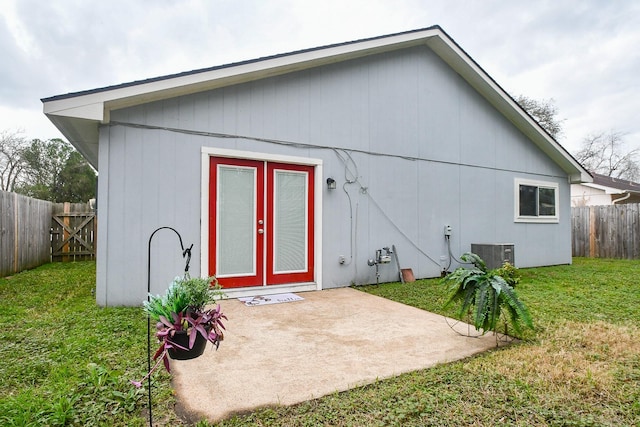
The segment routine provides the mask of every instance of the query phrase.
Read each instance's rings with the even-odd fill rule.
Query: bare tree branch
[[[583,164],[584,167],[592,172],[612,177],[633,181],[640,179],[640,166],[638,165],[637,158],[640,149],[626,149],[622,133],[613,131],[605,133],[604,132],[587,136],[582,143],[582,147],[575,155],[576,159]]]
[[[27,145],[26,141],[19,131],[5,131],[0,132],[0,189],[4,191],[14,191],[15,187],[24,179],[25,174],[25,164],[22,157],[22,154]]]

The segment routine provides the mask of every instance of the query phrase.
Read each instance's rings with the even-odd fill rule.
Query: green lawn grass
[[[523,277],[516,290],[533,315],[536,330],[525,334],[523,342],[457,362],[438,366],[289,407],[267,408],[223,421],[220,426],[368,426],[372,425],[423,426],[636,426],[640,425],[640,306],[639,261],[575,259],[573,265],[520,270]],[[84,262],[68,264],[51,264],[0,280],[0,425],[88,425],[141,426],[146,424],[146,391],[133,388],[128,380],[141,378],[146,369],[146,320],[139,308],[97,308],[94,300],[95,263]],[[445,287],[437,280],[421,280],[411,284],[386,284],[358,289],[441,314]],[[174,401],[168,375],[161,372],[154,376],[154,425],[182,425],[173,408]]]
[[[147,402],[145,390],[134,389],[129,380],[143,377],[146,366],[146,320],[140,308],[97,308],[95,301],[95,262],[90,262],[50,264],[0,280],[0,408],[0,426],[58,426],[71,425],[94,426],[103,425],[138,426],[145,425],[145,420],[140,415]],[[158,380],[163,387],[154,393],[164,400],[173,401],[167,376],[159,375]]]

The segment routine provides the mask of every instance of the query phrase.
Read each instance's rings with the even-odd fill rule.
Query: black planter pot
[[[171,358],[175,360],[188,360],[196,358],[203,354],[208,341],[199,333],[194,330],[191,332],[197,334],[193,347],[189,349],[189,336],[186,331],[176,331],[171,340],[174,343],[188,349],[188,350],[183,350],[179,348],[169,348],[168,353]]]

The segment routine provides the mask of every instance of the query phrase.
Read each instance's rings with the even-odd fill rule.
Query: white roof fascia
[[[582,183],[584,186],[595,189],[603,191],[606,194],[619,194],[623,193],[623,191],[609,187],[596,184],[592,183]]]
[[[105,114],[104,109],[104,102],[92,100],[89,98],[82,99],[70,98],[70,99],[56,100],[46,102],[43,106],[43,111],[47,116],[51,115],[68,117],[99,121],[103,122]],[[66,102],[74,100],[77,102]],[[87,101],[84,103],[81,101]]]
[[[591,183],[583,183],[582,185],[592,188],[604,191],[606,195],[607,194],[618,194],[635,193],[639,193],[638,191],[628,190],[618,189],[613,187],[607,186]]]

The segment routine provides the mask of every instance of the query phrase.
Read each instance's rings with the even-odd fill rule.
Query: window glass
[[[539,201],[539,216],[555,216],[556,212],[555,203],[555,189],[550,188],[538,187]]]
[[[524,222],[557,223],[559,220],[558,216],[559,196],[559,185],[553,182],[532,180],[528,179],[515,178],[514,183],[514,202],[515,214],[514,218],[515,222]]]
[[[218,276],[230,275],[255,274],[256,266],[255,252],[256,196],[256,170],[252,168],[229,166],[218,167],[218,189],[219,223],[217,233],[218,242],[217,267]]]
[[[295,171],[275,170],[275,180],[274,203],[275,207],[274,218],[274,273],[298,272],[307,270],[307,243],[308,239],[307,232],[308,228],[307,219],[307,174]]]
[[[520,185],[519,196],[519,212],[520,216],[537,216],[537,204],[538,206],[537,197],[537,187],[533,186],[525,185]]]

